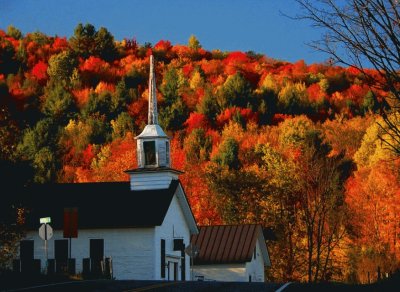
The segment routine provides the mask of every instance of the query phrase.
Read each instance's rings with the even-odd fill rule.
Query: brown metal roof
[[[199,249],[199,254],[194,259],[194,264],[212,264],[241,263],[250,261],[257,241],[258,236],[262,229],[260,225],[252,224],[247,225],[228,225],[206,226],[199,226],[199,235],[193,235],[191,239],[191,244],[197,246]]]

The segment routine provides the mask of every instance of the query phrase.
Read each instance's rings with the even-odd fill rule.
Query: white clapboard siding
[[[194,275],[196,281],[196,277],[201,277],[205,280],[226,281],[244,282],[248,282],[251,277],[251,282],[264,282],[265,278],[264,277],[264,258],[262,254],[263,250],[260,244],[260,240],[264,240],[264,236],[260,235],[256,243],[256,258],[253,253],[251,260],[245,263],[221,264],[197,265],[194,266]],[[270,265],[269,261],[266,265]]]
[[[264,265],[265,265],[262,253],[262,250],[260,246],[260,239],[261,237],[264,241],[264,237],[260,235],[256,243],[256,256],[254,259],[254,253],[252,259],[250,262],[246,262],[246,277],[248,280],[249,276],[251,276],[252,282],[264,282]]]
[[[113,271],[113,276],[117,279],[155,280],[157,278],[154,272],[155,253],[154,240],[155,233],[154,228],[119,228],[115,229],[79,229],[78,238],[72,238],[72,256],[76,261],[76,273],[82,272],[82,262],[83,258],[89,258],[90,252],[90,239],[104,239],[104,257],[112,257]],[[34,240],[34,257],[41,260],[41,268],[45,269],[45,260],[44,241],[38,236],[38,232],[30,231],[25,238]],[[54,259],[54,240],[63,239],[63,230],[55,230],[52,238],[48,242],[48,259]]]
[[[174,179],[178,179],[177,174],[170,171],[164,171],[160,172],[156,172],[130,173],[130,180],[131,190],[143,190],[168,189],[173,178]]]
[[[173,251],[173,239],[182,239],[186,247],[190,242],[190,230],[180,203],[175,194],[163,222],[161,226],[155,226],[155,246],[160,248],[160,240],[164,238],[166,245],[166,261],[174,262],[178,262],[178,280],[181,280],[181,271],[182,267],[181,262],[181,251]],[[158,275],[160,280],[168,280],[168,269],[166,266],[166,278],[160,278],[161,272],[160,252],[156,257],[155,260],[156,275]],[[190,280],[190,257],[185,256],[185,268],[186,280]],[[169,280],[173,279],[171,276]]]

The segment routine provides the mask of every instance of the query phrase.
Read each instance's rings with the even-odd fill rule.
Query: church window
[[[155,165],[156,163],[156,156],[155,141],[144,141],[143,144],[144,148],[145,160],[145,165]]]

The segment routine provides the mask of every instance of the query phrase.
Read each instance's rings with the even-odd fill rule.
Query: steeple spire
[[[148,123],[143,130],[142,133],[135,137],[137,141],[137,161],[138,169],[125,171],[130,174],[131,190],[167,189],[172,180],[176,180],[181,172],[177,170],[171,169],[170,140],[158,123],[156,91],[156,86],[154,60],[153,56],[150,56],[149,94],[148,117]]]
[[[148,125],[158,125],[157,101],[156,92],[156,82],[155,77],[154,62],[154,58],[152,54],[150,57],[150,64],[149,85],[149,94],[148,115]]]

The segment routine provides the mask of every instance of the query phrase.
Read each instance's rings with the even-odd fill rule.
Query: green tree
[[[159,116],[161,125],[168,130],[178,130],[183,128],[183,125],[189,115],[189,111],[187,106],[182,99],[180,91],[183,86],[183,82],[182,74],[176,68],[172,67],[167,70],[164,76],[162,85],[160,89],[164,97],[163,107],[160,108],[160,114]]]
[[[33,167],[35,171],[35,175],[34,180],[37,183],[45,183],[54,182],[56,179],[57,170],[56,159],[54,153],[55,152],[48,147],[42,147],[35,155],[33,161]]]
[[[183,101],[180,95],[171,105],[161,108],[159,117],[160,119],[160,123],[165,129],[170,130],[174,130],[174,131],[178,130],[183,129],[185,122],[189,116],[189,111],[187,105]]]
[[[144,73],[144,72],[139,71],[137,68],[133,67],[123,78],[124,81],[127,88],[132,89],[138,89],[136,88],[140,85],[144,85],[147,80],[147,76]]]
[[[191,35],[189,38],[188,43],[188,47],[194,50],[198,50],[198,49],[202,48],[202,47],[199,41],[196,37],[197,36]]]
[[[125,80],[121,80],[123,81],[118,82],[115,91],[112,95],[111,104],[112,111],[118,114],[126,110],[127,105],[132,101],[132,97],[129,90],[126,86],[126,84]]]
[[[11,74],[15,74],[18,72],[20,64],[16,59],[15,56],[15,50],[13,46],[9,41],[2,37],[0,37],[0,71],[1,73],[6,75]]]
[[[72,146],[77,153],[82,153],[85,148],[87,147],[91,140],[93,130],[90,124],[83,119],[75,120],[71,119],[67,125],[63,128],[62,134],[60,138],[60,144],[65,145],[63,151],[68,152]]]
[[[128,132],[134,133],[134,125],[132,117],[126,112],[121,112],[115,120],[111,120],[112,134],[113,141],[114,140],[120,138],[124,138],[125,136]]]
[[[379,108],[379,103],[376,96],[374,92],[370,90],[365,96],[363,102],[361,106],[363,112],[365,113],[372,112],[376,112]]]
[[[95,39],[96,35],[96,31],[95,27],[91,24],[87,23],[84,27],[80,22],[74,30],[74,35],[69,39],[69,43],[73,51],[78,55],[84,58],[88,58],[91,54],[92,55],[95,49],[96,44]]]
[[[24,42],[21,41],[19,44],[19,45],[16,52],[16,58],[20,63],[24,65],[23,69],[24,68],[27,68],[24,66],[26,66],[28,58],[28,55],[25,47]]]
[[[73,118],[77,111],[73,97],[60,83],[55,83],[57,84],[51,85],[47,88],[42,106],[42,112],[56,121],[58,121],[64,124],[71,118]]]
[[[241,224],[261,222],[260,220],[263,207],[260,202],[265,200],[264,181],[255,171],[242,169],[232,170],[226,166],[216,163],[212,163],[207,166],[206,173],[206,179],[210,189],[214,193],[216,202],[216,207],[225,224]]]
[[[74,30],[74,35],[70,38],[69,42],[72,49],[76,54],[84,58],[94,55],[99,57],[106,61],[113,61],[117,57],[118,53],[113,36],[106,28],[102,27],[97,31],[93,25],[88,23],[84,25],[80,22]]]
[[[260,115],[260,124],[265,124],[269,123],[276,112],[277,110],[277,102],[278,98],[276,93],[273,89],[262,88],[262,90],[258,92],[255,96],[257,98],[258,102],[258,108],[257,108]]]
[[[239,147],[238,143],[235,139],[231,138],[227,138],[221,145],[219,148],[218,154],[214,159],[214,161],[218,163],[219,165],[228,167],[228,169],[235,169],[235,170],[239,169],[240,165],[239,156]]]
[[[31,33],[27,34],[26,38],[24,39],[28,42],[32,41],[36,43],[41,46],[46,45],[44,44],[49,44],[51,43],[51,39],[45,34],[39,31],[38,31]]]
[[[307,136],[312,135],[316,130],[313,122],[306,116],[302,115],[291,119],[287,119],[279,125],[280,131],[281,133],[279,137],[280,144],[286,147],[301,147],[306,142]]]
[[[185,151],[186,159],[190,164],[195,164],[209,160],[209,156],[212,148],[212,141],[210,137],[206,135],[204,129],[200,128],[196,128],[185,138],[184,143],[184,147]]]
[[[71,51],[64,51],[56,55],[52,55],[49,60],[49,65],[46,73],[50,76],[50,81],[54,82],[58,82],[67,87],[70,83],[71,77],[73,73],[75,68],[77,67],[78,63],[75,57]]]
[[[115,114],[112,110],[112,95],[109,91],[105,91],[98,94],[92,91],[89,95],[89,100],[82,110],[82,115],[86,117],[93,114],[103,115],[107,115],[111,120]]]
[[[169,106],[173,104],[178,98],[180,96],[179,91],[181,85],[180,82],[180,78],[179,73],[177,69],[173,67],[171,67],[165,72],[161,88],[160,89],[164,97],[164,102],[166,106]]]
[[[13,37],[13,38],[18,40],[22,38],[23,36],[20,30],[12,25],[9,25],[7,28],[7,35],[11,37]]]
[[[57,147],[57,143],[59,135],[58,131],[58,127],[52,119],[47,118],[39,121],[34,128],[28,128],[24,133],[21,141],[17,148],[18,154],[21,159],[26,161],[30,161],[35,172],[34,177],[35,182],[43,183],[53,181],[57,178],[57,168],[59,164],[55,155],[58,151]]]
[[[218,104],[221,110],[232,106],[245,107],[252,102],[252,89],[250,83],[244,78],[242,74],[239,72],[235,74],[228,77],[223,85],[218,92],[217,98]]]
[[[93,53],[97,55],[101,58],[106,61],[113,61],[117,56],[118,51],[117,50],[113,36],[106,28],[102,27],[95,33],[94,41],[95,43],[95,50]]]
[[[84,123],[88,125],[89,126],[91,130],[90,141],[91,144],[102,144],[111,140],[112,134],[112,130],[111,125],[107,120],[105,115],[100,115],[99,113],[95,113],[85,118]]]
[[[268,222],[274,231],[276,237],[276,241],[271,241],[269,246],[272,264],[272,269],[268,272],[269,276],[272,280],[291,281],[295,279],[300,279],[300,275],[304,273],[302,269],[305,256],[304,249],[301,243],[303,239],[303,232],[299,226],[299,211],[296,207],[298,190],[298,183],[295,176],[296,170],[294,163],[269,144],[261,144],[256,145],[255,152],[260,155],[260,163],[265,184],[264,192],[268,195],[262,202],[263,209],[262,222]]]
[[[398,148],[399,141],[391,140],[393,135],[385,134],[385,131],[391,131],[379,125],[379,123],[383,124],[383,121],[381,117],[376,119],[376,123],[374,123],[369,127],[367,129],[362,139],[360,147],[354,155],[354,160],[359,167],[368,167],[373,165],[381,161],[389,161],[394,159],[393,152],[382,144],[382,139],[387,139],[390,144]],[[394,114],[389,117],[392,123],[398,125],[400,117],[398,114]]]
[[[49,118],[41,120],[36,124],[34,128],[29,128],[25,130],[22,137],[22,141],[18,144],[17,149],[20,156],[23,160],[32,160],[35,154],[42,148],[48,145],[56,145],[56,139],[54,137],[55,129],[53,121]]]
[[[298,114],[302,112],[309,106],[308,101],[308,95],[304,83],[295,83],[287,82],[281,89],[278,95],[278,106],[281,112],[292,114]]]
[[[200,113],[204,114],[211,123],[213,125],[215,125],[215,121],[216,117],[219,112],[219,108],[216,97],[215,96],[212,92],[212,88],[206,88],[204,96],[201,100],[197,105],[197,111]]]

